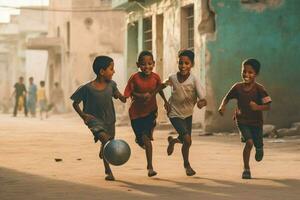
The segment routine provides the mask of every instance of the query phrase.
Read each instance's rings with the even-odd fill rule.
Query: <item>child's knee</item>
[[[185,146],[191,146],[192,143],[191,136],[187,134],[185,136],[184,134],[183,143]]]
[[[99,137],[98,135],[100,142],[101,140],[102,145],[105,145],[108,141],[112,139],[111,136],[110,136],[106,133],[104,132],[99,133]]]
[[[246,147],[248,148],[252,148],[254,144],[253,140],[252,139],[248,139],[246,142]]]
[[[148,136],[144,134],[142,137],[143,143],[146,145],[150,145],[151,144],[151,140]]]

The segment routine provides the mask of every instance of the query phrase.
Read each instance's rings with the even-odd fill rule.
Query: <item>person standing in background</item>
[[[22,76],[18,78],[20,79],[19,80],[14,86],[15,89],[12,95],[13,96],[15,96],[15,104],[13,113],[13,117],[15,117],[17,116],[17,112],[18,110],[22,110],[23,107],[24,109],[24,113],[27,118],[27,113],[26,99],[26,95],[27,91],[25,86],[23,82],[24,82],[24,78]]]
[[[29,79],[29,83],[27,99],[27,107],[32,117],[35,117],[36,113],[36,109],[37,93],[37,87],[34,83],[34,81],[33,77],[30,77]]]
[[[45,117],[48,118],[48,112],[47,101],[45,87],[45,81],[40,81],[40,87],[37,92],[37,97],[39,105],[40,111],[40,117],[42,121],[43,118],[43,113],[45,113]]]
[[[64,94],[63,90],[58,82],[55,82],[54,84],[54,88],[52,89],[50,97],[51,101],[51,105],[53,106],[53,113],[63,113],[65,110],[64,98]]]

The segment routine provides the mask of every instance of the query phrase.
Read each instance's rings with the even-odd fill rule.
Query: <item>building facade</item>
[[[79,86],[95,78],[95,75],[92,69],[92,63],[95,57],[99,55],[106,55],[110,56],[114,59],[116,71],[114,77],[121,90],[125,85],[124,64],[123,52],[124,44],[124,21],[125,13],[121,11],[111,9],[111,1],[105,0],[63,0],[49,0],[48,16],[49,14],[48,28],[48,32],[47,36],[34,39],[28,42],[28,47],[32,49],[44,49],[48,51],[47,83],[50,92],[56,81],[60,83],[65,93],[65,99],[68,110],[71,108],[69,97]]]
[[[135,63],[138,52],[145,50],[153,51],[156,61],[156,70],[164,80],[169,74],[177,72],[177,54],[180,49],[191,49],[195,52],[196,58],[193,73],[199,77],[206,91],[208,106],[202,111],[197,111],[194,116],[194,121],[203,125],[207,131],[214,131],[231,130],[234,126],[230,116],[234,107],[234,103],[229,104],[226,116],[222,118],[218,114],[218,107],[223,97],[231,86],[236,82],[241,81],[241,64],[244,59],[251,57],[257,58],[262,64],[262,70],[257,80],[264,85],[273,99],[272,110],[265,113],[265,123],[275,123],[277,127],[288,127],[292,122],[299,121],[300,92],[295,83],[299,82],[298,73],[300,69],[298,62],[300,43],[300,30],[297,24],[300,18],[299,10],[300,6],[298,0],[233,0],[229,1],[221,0],[135,0],[113,0],[113,8],[121,8],[127,11],[126,24],[125,60],[127,71],[127,77],[136,70]],[[163,116],[164,112],[159,114]]]

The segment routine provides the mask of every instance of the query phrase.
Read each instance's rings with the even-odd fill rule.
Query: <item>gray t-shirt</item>
[[[103,90],[99,90],[92,86],[91,82],[88,83],[78,88],[70,98],[74,101],[80,103],[82,100],[83,104],[83,112],[95,116],[97,119],[105,124],[112,124],[116,122],[115,111],[113,102],[112,98],[117,91],[118,93],[117,84],[113,81],[111,80]]]

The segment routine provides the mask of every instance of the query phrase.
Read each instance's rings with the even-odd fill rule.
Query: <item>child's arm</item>
[[[253,111],[266,111],[270,110],[270,103],[261,105],[256,104],[254,101],[251,101],[249,105],[250,105],[250,106]]]
[[[160,90],[159,93],[162,98],[164,102],[164,107],[166,110],[168,114],[171,110],[171,109],[170,105],[165,96],[163,90]]]
[[[257,104],[253,101],[252,100],[249,104],[250,108],[254,111],[265,111],[270,110],[271,105],[270,107],[272,101],[271,98],[266,91],[263,86],[259,86],[261,87],[258,87],[258,92],[262,99],[261,98],[262,102],[262,105],[259,105]]]
[[[219,107],[218,111],[221,116],[223,116],[225,112],[226,108],[226,104],[227,105],[229,101],[226,97],[224,98],[223,99]]]
[[[168,84],[166,80],[165,82],[161,83],[152,93],[152,95],[156,95],[158,93],[162,92],[162,90],[168,86]]]
[[[118,91],[116,91],[114,95],[115,100],[116,99],[119,99],[121,102],[126,103],[126,101],[127,97],[126,97]]]
[[[226,106],[228,103],[230,99],[236,99],[238,97],[238,93],[237,90],[238,84],[234,84],[225,96],[222,101],[219,107],[218,111],[221,116],[223,116],[225,112],[226,108]]]
[[[92,115],[84,113],[81,109],[79,105],[79,102],[74,101],[72,105],[74,109],[83,120],[85,124],[86,124],[89,120],[94,119],[96,118]]]
[[[132,96],[139,98],[141,98],[145,100],[146,101],[150,100],[152,97],[153,96],[157,94],[158,92],[165,102],[166,102],[166,99],[163,92],[162,93],[162,89],[163,89],[168,85],[166,85],[163,83],[159,85],[154,91],[150,93],[151,92],[144,93],[132,92]]]
[[[197,107],[200,109],[207,105],[207,102],[205,98],[205,91],[203,87],[201,86],[200,81],[198,78],[195,78],[195,82],[194,82],[196,90],[196,94],[197,94],[199,100],[197,102]]]
[[[200,109],[207,105],[207,100],[204,98],[200,99],[199,99],[197,103],[197,107]]]

